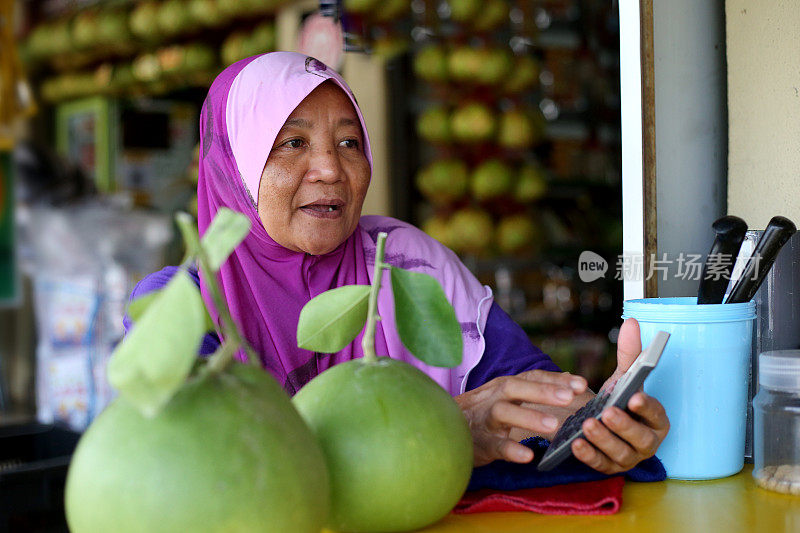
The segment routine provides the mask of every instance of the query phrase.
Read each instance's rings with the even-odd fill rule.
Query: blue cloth
[[[534,451],[535,458],[532,462],[524,464],[513,463],[499,460],[474,469],[467,490],[471,491],[483,489],[508,490],[515,490],[539,487],[546,487],[563,484],[600,480],[610,477],[593,469],[571,457],[552,470],[544,472],[537,471],[537,464],[549,445],[548,441],[540,437],[532,437],[521,442]],[[615,475],[625,475],[626,479],[639,482],[663,481],[666,477],[666,472],[660,460],[655,456],[641,462],[631,470]]]

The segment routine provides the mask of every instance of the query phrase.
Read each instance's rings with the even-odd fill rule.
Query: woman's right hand
[[[473,440],[474,466],[480,466],[498,459],[519,463],[527,463],[533,459],[533,451],[518,442],[522,437],[531,435],[552,436],[563,420],[576,409],[575,405],[584,405],[592,395],[584,378],[566,373],[532,370],[512,376],[499,377],[454,398],[461,408],[468,421]]]

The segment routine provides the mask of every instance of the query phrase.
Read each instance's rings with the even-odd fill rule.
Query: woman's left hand
[[[630,399],[627,406],[632,415],[616,407],[607,408],[601,416],[602,425],[598,420],[591,418],[582,423],[585,439],[576,439],[572,444],[572,451],[575,457],[594,469],[607,474],[613,474],[629,470],[641,461],[653,455],[668,433],[669,421],[663,407],[656,399],[638,391]],[[641,350],[640,333],[638,323],[635,319],[627,319],[620,328],[617,353],[618,366],[613,375],[604,384],[603,388],[616,382],[635,360]]]

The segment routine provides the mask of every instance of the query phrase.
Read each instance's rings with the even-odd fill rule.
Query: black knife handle
[[[796,225],[787,218],[780,216],[775,216],[770,221],[762,236],[757,243],[752,255],[746,264],[739,278],[725,303],[743,303],[751,300],[764,280],[782,247],[796,231]]]
[[[716,236],[703,267],[701,280],[698,291],[698,304],[721,304],[731,277],[733,266],[747,231],[747,223],[739,217],[728,215],[716,220],[711,226],[716,231]],[[709,273],[709,269],[712,264],[715,268],[714,273]]]

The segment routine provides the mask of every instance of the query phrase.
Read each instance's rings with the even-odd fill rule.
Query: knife
[[[755,294],[771,268],[781,248],[797,230],[795,224],[787,218],[780,216],[775,216],[770,221],[762,236],[757,243],[752,255],[748,260],[739,278],[725,303],[741,303],[750,301]]]
[[[725,216],[713,222],[712,227],[716,231],[716,236],[703,267],[698,293],[697,304],[718,304],[722,303],[732,273],[733,265],[738,254],[747,230],[747,223],[737,216]],[[709,275],[709,267],[714,264],[714,272]]]

